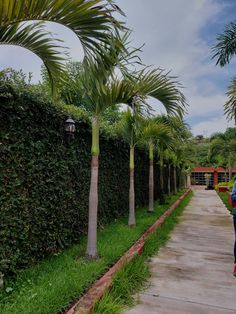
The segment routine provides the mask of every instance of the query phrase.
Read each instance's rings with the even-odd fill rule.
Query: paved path
[[[206,191],[202,188],[195,188],[193,197],[186,209],[178,225],[171,234],[171,240],[168,241],[167,245],[160,250],[158,256],[152,258],[150,263],[152,274],[149,287],[139,295],[140,302],[134,307],[124,312],[128,314],[229,314],[236,313],[236,278],[232,276],[233,264],[233,256],[232,252],[233,248],[234,234],[231,216],[217,195],[213,190]]]

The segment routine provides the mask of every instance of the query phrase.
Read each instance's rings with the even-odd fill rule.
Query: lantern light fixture
[[[65,122],[65,130],[66,134],[70,135],[74,135],[76,129],[75,126],[75,121],[71,118],[69,117]]]

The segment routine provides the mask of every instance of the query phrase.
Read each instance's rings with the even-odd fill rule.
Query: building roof
[[[212,167],[207,167],[197,166],[199,167],[194,167],[192,170],[192,172],[216,172],[214,171],[219,172],[226,172],[224,171],[228,172],[228,169],[225,170],[223,167],[216,167],[210,166]],[[236,167],[233,167],[231,168],[233,173],[236,173]]]

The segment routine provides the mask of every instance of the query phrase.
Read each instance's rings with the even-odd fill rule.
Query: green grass
[[[153,214],[148,213],[146,208],[137,209],[136,215],[137,223],[137,227],[130,229],[127,225],[127,217],[124,217],[106,226],[98,232],[98,250],[100,255],[100,259],[90,262],[83,258],[86,247],[86,237],[83,238],[80,244],[48,258],[34,267],[18,272],[16,278],[6,278],[4,288],[0,295],[0,314],[17,314],[21,313],[28,314],[56,314],[64,309],[68,308],[69,304],[80,297],[96,279],[102,275],[139,237],[145,230],[182,194],[181,192],[177,195],[169,197],[165,205],[157,205]]]
[[[158,230],[147,239],[144,252],[142,256],[136,256],[134,260],[124,266],[118,271],[113,280],[113,285],[111,291],[104,296],[95,306],[94,310],[94,314],[118,314],[122,313],[124,306],[130,306],[134,304],[133,294],[139,291],[146,284],[148,279],[150,276],[150,271],[146,262],[148,258],[157,253],[161,246],[163,246],[169,238],[170,232],[178,222],[180,216],[186,206],[190,200],[192,193],[190,193]]]
[[[217,192],[219,196],[225,205],[228,210],[232,213],[232,209],[233,210],[231,206],[229,205],[227,193],[225,192]]]

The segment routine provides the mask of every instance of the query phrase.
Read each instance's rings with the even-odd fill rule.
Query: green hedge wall
[[[36,262],[49,254],[79,241],[82,234],[87,231],[87,220],[90,168],[90,156],[91,132],[89,123],[84,117],[76,120],[77,131],[73,142],[68,146],[64,145],[63,138],[63,127],[67,114],[54,105],[38,99],[27,92],[18,93],[6,86],[0,86],[0,211],[1,215],[0,224],[0,270],[7,274]],[[128,211],[129,169],[129,146],[120,139],[115,139],[101,132],[101,149],[99,181],[99,223],[102,224],[123,214]],[[136,183],[136,205],[140,206],[148,202],[148,157],[145,151],[137,148],[135,157],[136,169],[135,177]],[[156,197],[159,192],[158,187],[159,173],[156,165],[155,173],[157,182],[155,191]]]

